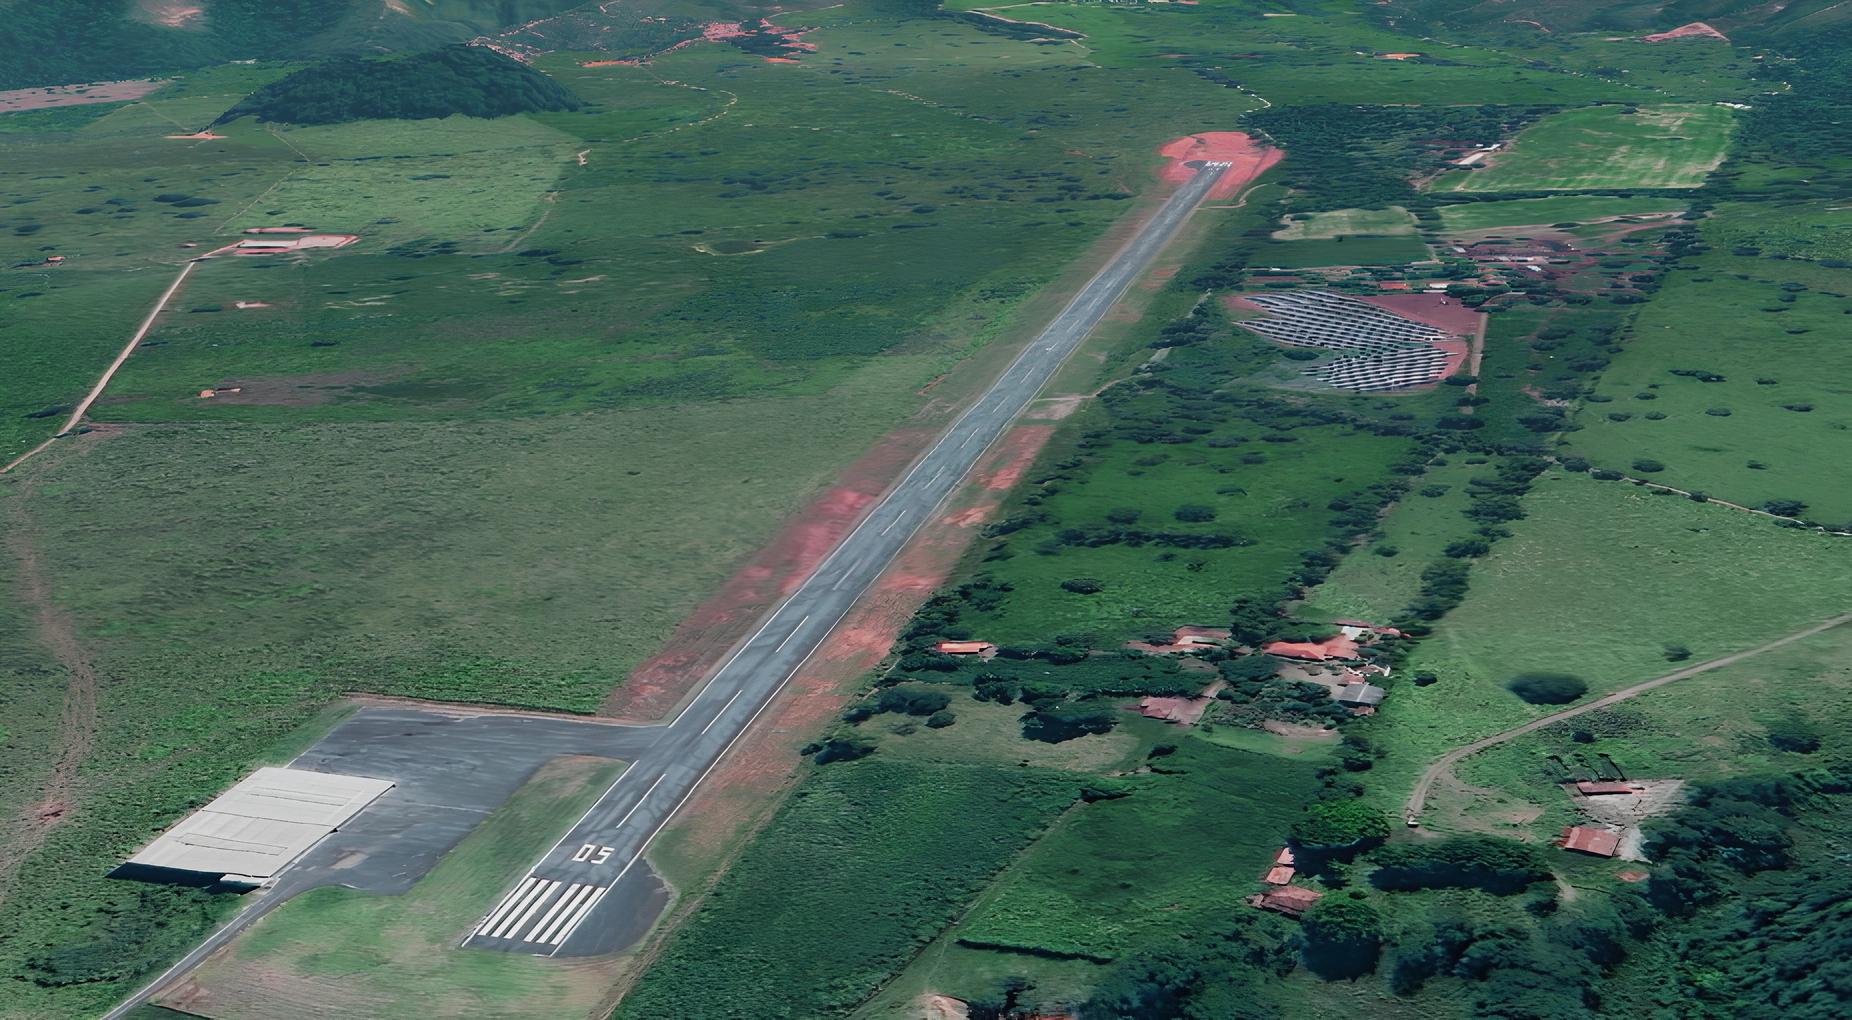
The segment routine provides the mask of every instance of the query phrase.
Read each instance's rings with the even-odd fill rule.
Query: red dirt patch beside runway
[[[749,634],[752,624],[781,598],[797,587],[937,433],[918,428],[892,432],[844,471],[835,485],[790,519],[773,540],[676,628],[663,650],[640,665],[606,701],[600,713],[649,722],[667,716],[694,686],[716,669],[728,651]]]
[[[1161,146],[1158,153],[1170,161],[1160,172],[1160,179],[1168,183],[1181,184],[1192,176],[1196,169],[1185,164],[1194,161],[1224,161],[1232,164],[1205,199],[1218,200],[1232,198],[1283,156],[1282,151],[1256,141],[1243,132],[1209,131],[1182,137]]]
[[[682,850],[703,857],[718,855],[771,815],[778,793],[796,777],[801,761],[796,752],[842,710],[854,693],[856,681],[881,664],[903,628],[928,597],[942,585],[982,527],[995,514],[1007,493],[987,483],[960,488],[944,511],[921,529],[775,700],[763,722],[746,732],[679,816]],[[1053,429],[1040,426],[1018,426],[979,462],[973,477],[985,480],[1021,475],[1039,453]]]

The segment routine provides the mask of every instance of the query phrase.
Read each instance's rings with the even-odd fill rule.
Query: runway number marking
[[[592,844],[585,844],[571,858],[575,862],[598,864],[604,864],[614,852],[614,847]]]

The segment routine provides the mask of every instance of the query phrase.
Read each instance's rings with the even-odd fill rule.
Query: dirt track
[[[0,830],[0,904],[17,868],[63,817],[69,806],[68,793],[80,765],[88,756],[93,745],[97,716],[97,678],[91,662],[77,639],[71,618],[52,601],[49,584],[38,557],[24,498],[30,491],[30,484],[16,498],[8,528],[7,547],[18,562],[20,600],[32,611],[36,637],[68,675],[51,770],[44,780],[44,795],[26,806]]]
[[[1404,805],[1404,817],[1411,820],[1418,818],[1433,784],[1459,762],[1478,752],[1555,723],[1622,702],[1659,687],[1734,664],[1845,624],[1852,621],[1852,613],[1847,613],[1759,646],[1706,662],[1632,686],[1588,703],[1538,718],[1520,726],[1479,740],[1444,754],[1420,778]]]

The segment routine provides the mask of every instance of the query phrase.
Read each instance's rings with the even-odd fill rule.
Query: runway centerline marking
[[[737,691],[700,732],[704,735],[722,718],[738,698],[745,693],[744,687],[741,690]]]
[[[774,655],[783,650],[786,645],[801,632],[805,624],[810,619],[810,615],[806,614],[793,629],[791,633],[772,651]]]
[[[884,536],[909,515],[910,511],[903,511],[878,534]]]

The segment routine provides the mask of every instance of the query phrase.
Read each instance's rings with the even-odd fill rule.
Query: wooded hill
[[[580,100],[558,83],[523,64],[488,49],[457,45],[406,57],[386,59],[340,58],[290,75],[249,95],[214,122],[223,123],[250,115],[262,120],[301,124],[330,124],[366,119],[431,119],[457,114],[488,118],[527,112],[578,109]]]

